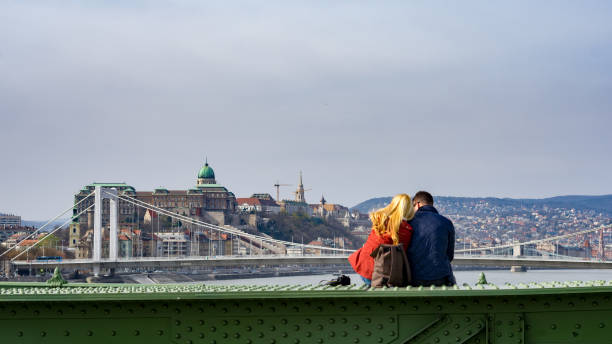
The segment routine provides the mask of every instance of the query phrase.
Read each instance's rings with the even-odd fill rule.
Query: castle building
[[[221,225],[226,224],[228,216],[236,210],[236,196],[222,185],[217,184],[214,171],[207,161],[197,175],[196,186],[187,190],[170,190],[163,188],[158,188],[152,191],[138,191],[133,187],[125,183],[93,183],[86,186],[76,194],[74,199],[76,204],[95,190],[95,186],[100,186],[117,189],[119,195],[123,195],[131,197],[149,204],[181,215],[188,216],[201,221]],[[119,221],[121,228],[137,229],[140,224],[144,223],[147,210],[141,207],[137,207],[129,202],[119,199],[118,212]],[[88,230],[93,229],[93,209],[74,219],[70,227],[70,247],[76,248],[83,234]],[[109,199],[103,199],[102,224],[105,228],[109,223],[110,216]],[[94,203],[94,198],[90,197],[73,209],[74,216]],[[147,218],[151,218],[150,212]]]
[[[303,183],[302,173],[300,170],[298,189],[294,192],[295,196],[295,200],[283,200],[278,202],[280,206],[282,211],[290,214],[297,213],[302,213],[309,216],[312,215],[312,210],[310,206],[306,203],[305,196],[305,191]]]

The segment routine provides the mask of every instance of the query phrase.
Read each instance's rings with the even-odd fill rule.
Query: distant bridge
[[[91,259],[79,259],[56,261],[13,261],[15,268],[49,268],[57,266],[67,269],[83,269],[87,270],[100,269],[130,269],[137,268],[170,269],[193,268],[204,268],[234,266],[288,265],[347,264],[347,254],[342,255],[319,255],[299,256],[277,255],[247,256],[230,256],[208,257],[193,256],[189,257],[160,257],[124,258],[113,260],[104,258],[99,261],[95,261]],[[504,267],[521,266],[540,268],[591,269],[612,269],[612,262],[578,259],[549,259],[540,257],[486,256],[467,256],[459,255],[453,261],[453,265],[460,266]]]

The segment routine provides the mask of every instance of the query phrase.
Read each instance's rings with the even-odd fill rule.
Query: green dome
[[[209,163],[205,163],[205,164],[201,169],[198,174],[198,178],[209,179],[214,179],[215,177],[213,169],[207,164]]]

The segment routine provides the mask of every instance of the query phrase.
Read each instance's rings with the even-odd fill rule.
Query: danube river
[[[506,283],[526,283],[530,282],[565,281],[577,281],[575,280],[588,281],[601,280],[612,281],[612,269],[592,270],[594,269],[586,269],[584,270],[532,270],[525,272],[512,272],[505,270],[484,270],[488,282],[495,284],[502,285]],[[205,281],[204,284],[215,285],[270,285],[307,284],[317,284],[323,281],[329,280],[336,277],[333,275],[308,275],[304,276],[276,277],[227,280],[217,280]],[[476,283],[481,271],[456,271],[455,273],[458,284],[468,283],[472,285]],[[362,285],[363,283],[357,274],[351,274],[350,277],[353,284]]]

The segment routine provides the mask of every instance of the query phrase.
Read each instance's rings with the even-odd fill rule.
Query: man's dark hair
[[[414,203],[420,202],[423,205],[433,205],[434,203],[433,197],[429,192],[423,191],[419,191],[414,195],[413,200]]]

